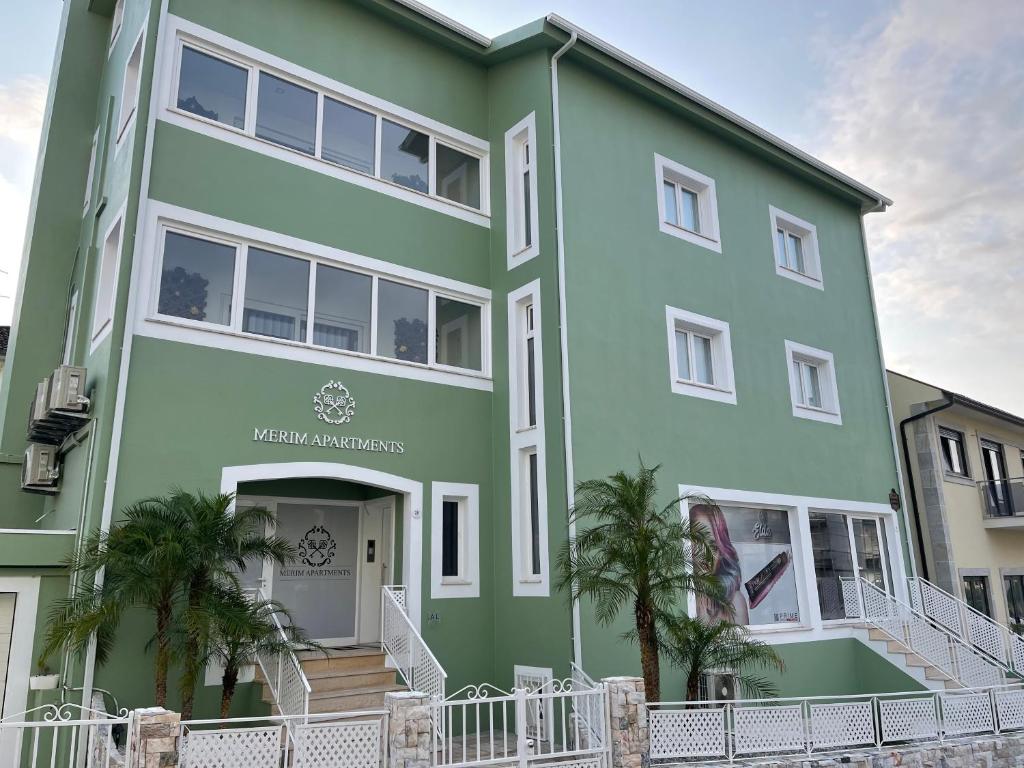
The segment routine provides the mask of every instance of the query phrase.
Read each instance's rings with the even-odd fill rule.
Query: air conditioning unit
[[[33,443],[28,446],[25,453],[22,470],[22,490],[35,493],[54,494],[58,492],[59,469],[58,460],[58,451],[57,446],[37,443]]]
[[[62,365],[38,386],[30,408],[28,439],[33,442],[59,445],[66,437],[82,428],[88,420],[89,400],[84,394],[87,371],[81,367]]]
[[[49,409],[56,412],[72,414],[85,414],[89,409],[90,401],[85,395],[85,388],[87,373],[86,368],[67,365],[61,365],[53,373],[50,378],[49,399]]]
[[[700,699],[707,701],[733,701],[737,699],[737,682],[734,674],[723,672],[710,672],[703,675],[700,685]]]

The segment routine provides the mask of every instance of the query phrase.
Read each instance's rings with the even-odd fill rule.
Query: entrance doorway
[[[381,587],[390,582],[393,553],[392,536],[395,499],[392,495],[367,501],[245,496],[238,499],[237,505],[262,506],[274,514],[275,522],[270,531],[290,542],[299,553],[296,561],[284,566],[269,562],[264,564],[259,582],[264,595],[280,602],[289,612],[296,626],[301,627],[309,638],[327,647],[335,648],[380,642]]]
[[[819,605],[822,621],[842,620],[846,617],[841,578],[861,577],[882,590],[892,594],[894,589],[888,555],[888,547],[883,520],[879,517],[816,511],[809,512],[809,520]]]

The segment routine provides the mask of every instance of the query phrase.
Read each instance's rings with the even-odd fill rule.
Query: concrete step
[[[345,712],[368,709],[374,709],[383,707],[386,692],[407,690],[405,686],[397,684],[388,684],[344,691],[335,691],[315,692],[310,695],[310,713],[322,713]]]
[[[933,666],[932,664],[920,656],[914,653],[907,653],[905,657],[905,661],[908,666],[925,668]]]
[[[914,652],[901,642],[894,640],[889,640],[887,643],[887,651],[891,654],[902,654],[909,655]]]
[[[312,672],[307,670],[306,674],[313,692],[351,690],[362,688],[394,684],[396,680],[396,672],[392,669],[383,668],[370,671],[354,670],[339,670],[331,669]]]
[[[947,682],[951,680],[950,676],[933,666],[926,667],[925,673],[926,679],[933,680],[945,680]]]
[[[891,640],[890,635],[877,627],[870,627],[868,631],[869,639],[876,641],[887,641]]]
[[[301,651],[297,654],[303,669],[307,674],[325,671],[373,672],[385,669],[385,654],[378,648],[348,648],[346,649],[329,649],[323,652],[313,651]]]

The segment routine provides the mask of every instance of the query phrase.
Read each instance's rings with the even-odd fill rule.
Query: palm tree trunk
[[[170,662],[170,639],[169,635],[172,611],[170,603],[164,600],[158,605],[157,612],[155,676],[155,705],[162,707],[166,707],[168,673]]]
[[[238,680],[238,669],[230,664],[225,670],[222,677],[222,692],[220,708],[220,717],[222,721],[226,720],[229,716],[231,704]],[[222,722],[221,727],[226,727],[226,723]]]
[[[690,671],[687,680],[687,686],[686,701],[695,701],[699,700],[700,694],[700,687],[699,687],[701,672],[696,665]]]
[[[660,701],[660,670],[659,653],[653,608],[638,599],[635,608],[635,614],[641,658],[641,662],[647,701],[654,702]]]
[[[195,689],[198,676],[199,645],[194,638],[190,637],[186,642],[185,650],[184,669],[181,680],[181,693],[182,697],[181,714],[181,720],[191,720],[193,711]]]

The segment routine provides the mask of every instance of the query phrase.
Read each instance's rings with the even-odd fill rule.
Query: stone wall
[[[612,768],[640,768],[645,765],[650,751],[648,723],[644,682],[642,678],[634,677],[613,677],[603,679],[608,689],[610,717],[611,757]]]

